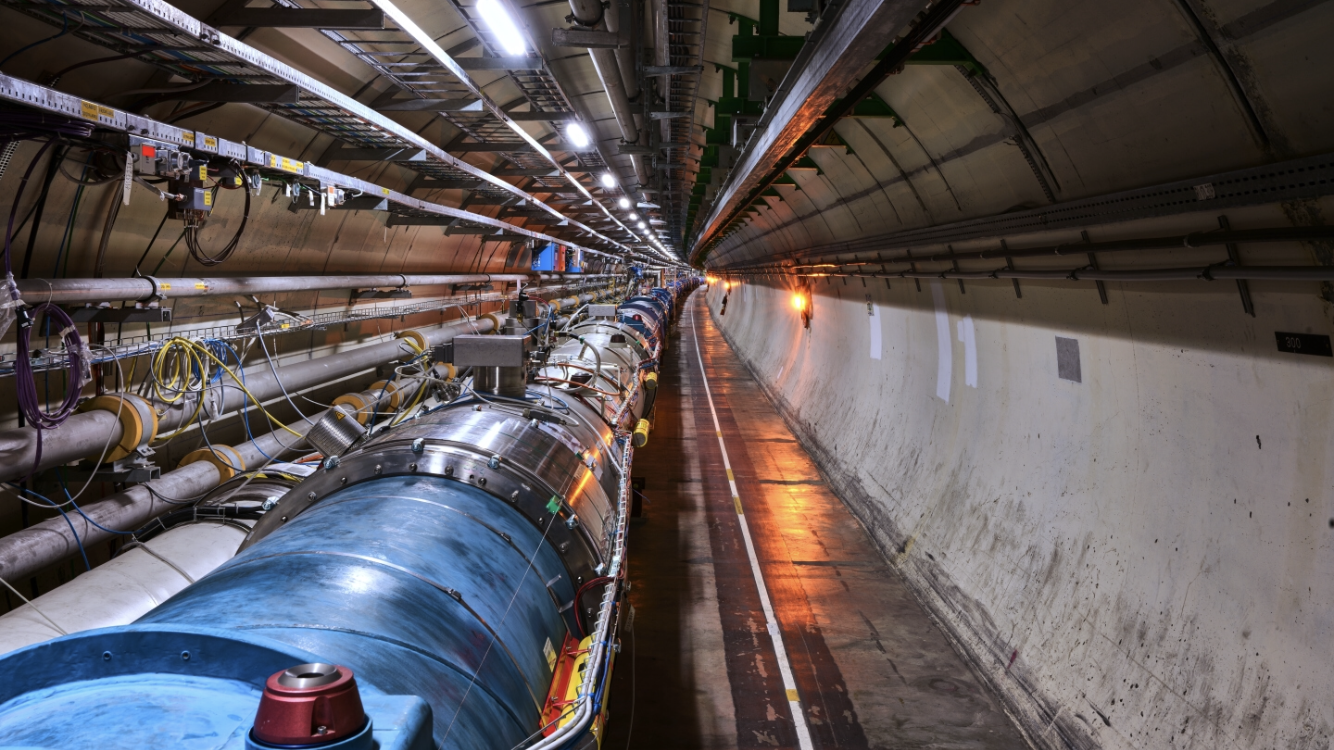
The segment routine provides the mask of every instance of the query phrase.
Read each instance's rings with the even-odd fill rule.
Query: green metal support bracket
[[[852,118],[877,119],[892,119],[896,128],[905,124],[902,118],[880,97],[876,93],[872,93],[856,104],[851,113],[845,116]],[[840,105],[843,101],[839,98],[831,105],[831,109]]]
[[[987,75],[987,69],[972,56],[962,44],[946,30],[942,29],[936,39],[911,55],[906,62],[912,65],[938,65],[959,66],[969,71],[969,75]],[[892,46],[881,53],[877,59],[882,59]]]
[[[848,156],[855,153],[849,144],[848,144],[840,137],[836,131],[830,130],[827,134],[818,141],[810,146],[813,148],[819,148],[823,147],[832,148],[843,148]]]
[[[773,60],[794,60],[805,43],[805,38],[800,36],[784,36],[779,34],[780,0],[760,0],[760,17],[758,21],[735,13],[729,13],[729,21],[738,23],[739,33],[733,36],[732,47],[732,60],[738,62],[758,59]]]
[[[822,171],[817,163],[810,156],[803,156],[790,166],[787,171],[814,170],[819,175]]]

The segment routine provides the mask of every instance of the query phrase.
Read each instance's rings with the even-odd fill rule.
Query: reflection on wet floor
[[[634,475],[644,479],[644,519],[632,529],[630,571],[635,618],[616,667],[605,748],[802,748],[749,558],[696,355],[696,333],[739,498],[776,618],[813,748],[1023,748],[1027,745],[881,556],[860,524],[825,486],[812,461],[709,319],[701,292],[687,304],[667,352],[651,442],[636,454]]]

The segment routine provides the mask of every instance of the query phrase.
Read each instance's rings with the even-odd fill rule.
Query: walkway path
[[[655,426],[649,445],[637,452],[633,474],[646,480],[644,520],[632,528],[630,568],[634,622],[615,667],[606,750],[639,749],[794,748],[1018,750],[1027,746],[890,568],[858,522],[824,484],[814,464],[710,320],[702,291],[687,302],[664,360]],[[782,641],[771,636],[765,598]]]

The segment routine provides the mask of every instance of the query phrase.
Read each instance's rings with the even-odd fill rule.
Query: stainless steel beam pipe
[[[402,341],[394,341],[364,346],[319,358],[280,366],[281,383],[271,371],[247,375],[245,385],[258,400],[265,401],[282,395],[284,386],[289,393],[337,380],[397,358],[401,353]],[[96,456],[109,441],[114,445],[122,439],[122,428],[115,412],[99,410],[74,414],[58,428],[43,433],[41,470],[90,456]],[[0,431],[0,480],[9,481],[28,475],[33,469],[37,434],[31,426]],[[495,327],[494,319],[484,316],[475,320],[461,320],[438,328],[418,329],[430,345],[446,343],[458,334],[491,332]],[[165,434],[186,422],[194,412],[194,398],[184,398],[159,418],[159,434]],[[221,417],[245,405],[249,400],[238,388],[224,388],[220,398],[211,399],[210,412]]]
[[[176,500],[191,498],[214,488],[224,479],[217,467],[208,461],[197,461],[162,474],[160,478],[81,506],[83,514],[68,511],[69,522],[59,515],[0,539],[0,577],[13,583],[78,553],[80,541],[85,547],[111,539],[113,534],[98,527],[127,531],[140,528],[153,518],[183,507]],[[246,467],[261,467],[271,457],[276,458],[305,444],[304,439],[299,439],[281,430],[232,446]],[[296,420],[291,426],[304,434],[326,411],[322,410],[308,418]],[[420,380],[405,385],[399,393],[404,400],[413,396]],[[387,402],[393,394],[387,392],[375,397]]]
[[[494,282],[528,282],[534,280],[534,275],[519,274],[386,275],[301,276],[271,277],[160,278],[150,277],[115,279],[74,278],[70,279],[25,279],[16,282],[25,302],[36,305],[41,302],[76,303],[128,300],[147,301],[157,298],[169,298],[268,294],[272,293],[364,288],[389,288]]]
[[[82,506],[83,513],[101,526],[116,530],[131,530],[139,528],[153,518],[181,507],[165,499],[190,498],[216,487],[222,480],[219,468],[207,461],[198,461],[165,473],[159,478]],[[113,535],[93,525],[81,515],[70,510],[68,523],[59,515],[0,539],[0,577],[12,584],[53,564],[78,554],[79,544],[74,538],[70,522],[85,547],[111,539]],[[259,466],[265,460],[260,451],[276,457],[289,449],[274,432],[233,447],[247,465]],[[293,443],[304,443],[289,435]]]

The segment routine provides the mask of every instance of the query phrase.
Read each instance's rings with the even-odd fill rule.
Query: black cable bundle
[[[64,138],[86,139],[91,137],[95,127],[93,123],[50,113],[43,113],[0,107],[0,143],[24,140],[53,135]]]
[[[17,189],[6,230],[4,245],[5,288],[0,293],[0,312],[0,336],[14,319],[18,319],[17,348],[15,366],[17,396],[22,414],[37,431],[37,441],[33,469],[34,473],[40,467],[43,431],[59,427],[76,409],[83,386],[90,380],[91,354],[70,317],[61,307],[45,301],[29,311],[24,307],[12,273],[11,250],[14,222],[24,190],[37,164],[57,139],[53,138],[44,143],[30,162]],[[65,397],[58,407],[49,412],[43,410],[32,369],[30,341],[32,322],[44,316],[49,329],[52,323],[60,326],[58,334],[65,346],[68,372]]]
[[[242,186],[228,188],[222,185],[218,186],[230,190],[242,190],[244,194],[244,210],[242,220],[235,233],[227,244],[213,256],[207,253],[199,243],[199,233],[202,228],[199,223],[192,222],[187,225],[185,231],[185,239],[187,247],[192,258],[202,265],[208,267],[219,265],[227,260],[236,249],[247,225],[251,206],[251,192],[244,187],[245,183],[243,178]]]

